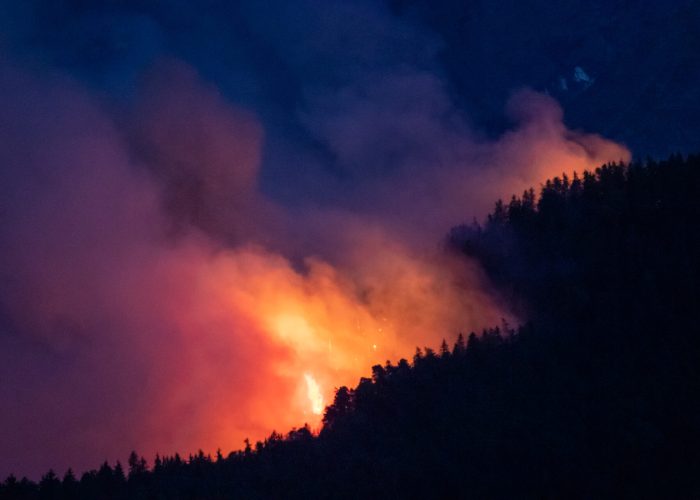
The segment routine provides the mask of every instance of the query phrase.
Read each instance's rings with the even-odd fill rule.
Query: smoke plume
[[[194,66],[207,66],[198,59],[161,54],[145,64],[140,60],[129,99],[114,99],[112,86],[73,76],[55,61],[32,64],[2,62],[0,138],[0,398],[5,402],[0,419],[0,474],[37,474],[51,468],[80,470],[123,457],[133,448],[146,455],[239,449],[245,437],[256,439],[306,423],[319,425],[318,407],[331,401],[334,387],[356,383],[374,364],[411,356],[416,346],[435,346],[443,339],[515,318],[488,287],[476,264],[444,254],[439,241],[452,225],[485,214],[495,199],[520,191],[550,176],[630,158],[626,149],[596,136],[566,129],[556,102],[532,91],[517,92],[508,105],[514,127],[492,140],[473,130],[456,107],[433,60],[438,41],[380,9],[359,3],[347,18],[364,20],[362,36],[343,48],[339,44],[346,26],[324,2],[307,7],[311,20],[321,28],[290,45],[299,25],[248,13],[261,44],[274,44],[296,72],[321,73],[301,80],[294,125],[280,125],[273,110],[242,98],[238,105]],[[339,63],[337,51],[351,59]]]

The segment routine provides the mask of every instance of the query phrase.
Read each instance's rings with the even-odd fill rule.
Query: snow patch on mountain
[[[588,87],[594,83],[594,78],[587,74],[583,68],[579,66],[574,67],[573,77],[574,81],[580,83],[584,84],[584,86]]]

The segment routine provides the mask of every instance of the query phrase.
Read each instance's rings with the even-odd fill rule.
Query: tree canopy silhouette
[[[498,202],[485,223],[455,227],[448,236],[449,248],[481,262],[492,282],[529,323],[515,329],[507,324],[456,338],[453,345],[443,342],[439,349],[417,348],[413,360],[374,366],[355,388],[340,387],[323,415],[323,429],[315,436],[307,426],[271,437],[228,455],[156,456],[152,467],[134,452],[128,460],[128,477],[119,463],[84,473],[78,481],[70,469],[61,480],[51,470],[37,483],[11,476],[0,485],[0,499],[107,498],[181,499],[256,498],[612,498],[692,498],[700,496],[700,340],[697,321],[700,243],[700,158],[673,156],[664,162],[603,166],[595,171],[546,181],[538,194],[532,189],[506,203]]]

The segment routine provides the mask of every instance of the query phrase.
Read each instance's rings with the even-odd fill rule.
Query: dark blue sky
[[[58,68],[107,95],[117,105],[134,98],[141,74],[157,59],[173,56],[194,66],[204,79],[215,84],[231,101],[253,110],[262,119],[266,132],[264,186],[279,198],[291,201],[318,190],[318,176],[370,175],[378,168],[390,168],[391,159],[358,173],[343,162],[327,131],[334,114],[344,112],[326,104],[348,89],[363,89],[371,78],[429,75],[440,84],[439,97],[422,88],[393,89],[411,100],[448,99],[450,108],[480,133],[495,136],[511,125],[502,111],[511,92],[524,87],[550,93],[563,105],[568,125],[595,131],[627,144],[641,156],[698,149],[697,86],[700,81],[699,9],[696,2],[643,2],[445,1],[399,0],[344,2],[325,1],[275,2],[79,2],[3,2],[2,46],[5,57],[43,68]],[[393,159],[394,150],[383,153]]]

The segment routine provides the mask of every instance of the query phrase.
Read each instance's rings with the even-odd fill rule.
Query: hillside
[[[534,189],[497,206],[484,223],[456,227],[449,236],[449,249],[479,260],[493,284],[529,322],[521,326],[502,324],[483,332],[460,336],[454,345],[418,349],[413,359],[377,367],[353,389],[339,387],[332,405],[325,409],[323,430],[316,437],[306,427],[271,437],[228,456],[157,457],[151,464],[133,454],[127,467],[105,465],[78,478],[70,472],[62,480],[50,472],[38,484],[9,477],[0,487],[0,498],[385,498],[691,498],[700,495],[700,338],[695,315],[700,294],[700,157],[671,156],[667,161],[604,166],[595,171],[547,181],[538,193]]]

